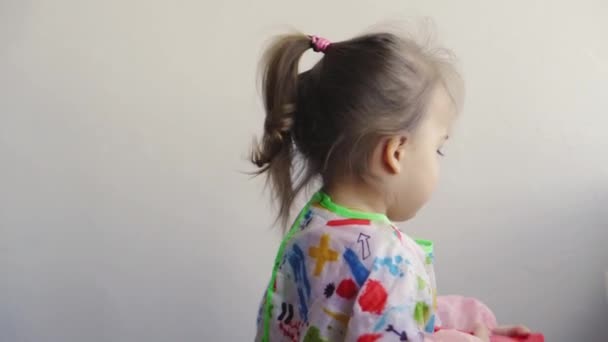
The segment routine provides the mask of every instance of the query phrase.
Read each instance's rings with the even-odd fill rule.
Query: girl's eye
[[[444,153],[440,150],[442,149],[439,149],[436,151],[438,155],[443,156],[444,156]]]

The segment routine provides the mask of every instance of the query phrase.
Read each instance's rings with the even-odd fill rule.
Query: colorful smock
[[[304,208],[279,248],[270,283],[260,306],[256,341],[356,341],[360,342],[381,341],[422,341],[427,333],[432,333],[438,323],[436,316],[436,288],[433,267],[433,255],[432,244],[428,241],[414,240],[399,231],[385,215],[354,211],[333,203],[328,195],[318,192]]]

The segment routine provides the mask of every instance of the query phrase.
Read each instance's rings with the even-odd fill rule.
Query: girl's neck
[[[387,205],[385,196],[373,189],[369,185],[358,182],[341,182],[338,184],[332,184],[325,187],[324,190],[331,198],[333,202],[347,208],[359,211],[372,213],[387,214]]]

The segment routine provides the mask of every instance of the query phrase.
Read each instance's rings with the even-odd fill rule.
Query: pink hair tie
[[[326,49],[331,45],[331,42],[327,39],[314,35],[310,37],[311,41],[311,45],[314,51],[316,52],[320,52],[325,53]]]

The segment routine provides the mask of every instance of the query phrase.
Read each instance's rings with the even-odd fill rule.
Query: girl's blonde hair
[[[415,129],[426,111],[432,92],[439,83],[448,89],[456,89],[453,80],[461,80],[447,57],[446,50],[430,50],[412,40],[393,33],[374,33],[331,44],[325,49],[323,57],[309,70],[300,73],[298,69],[301,56],[313,46],[311,37],[301,34],[277,36],[263,56],[261,67],[263,97],[266,114],[264,133],[260,141],[254,142],[251,160],[258,168],[255,174],[266,174],[279,210],[277,216],[285,228],[296,195],[319,177],[324,184],[330,184],[343,175],[356,177],[364,181],[369,174],[368,162],[377,143],[384,137]],[[458,102],[451,90],[454,101]]]

